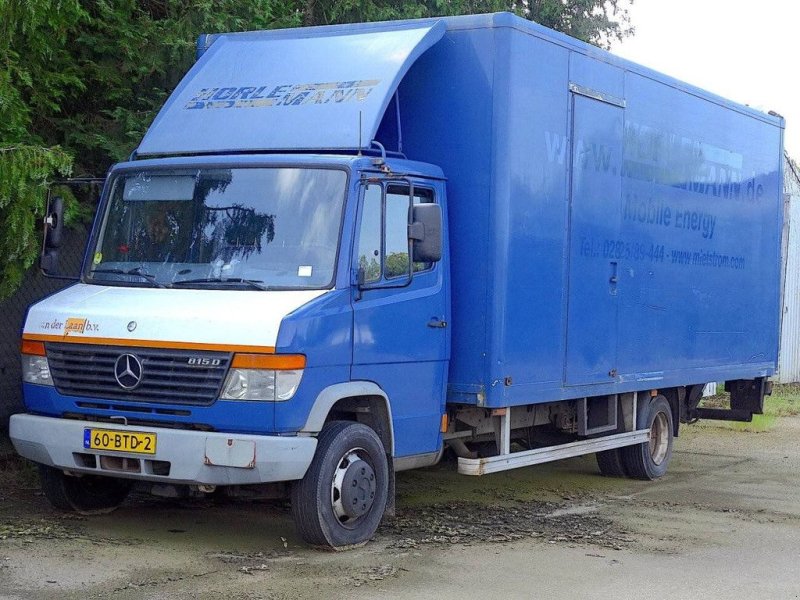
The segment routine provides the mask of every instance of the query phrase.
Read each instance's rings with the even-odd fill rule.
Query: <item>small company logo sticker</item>
[[[66,336],[72,334],[82,334],[86,331],[87,319],[71,318],[67,318],[64,329],[64,335]]]
[[[63,336],[74,335],[83,335],[84,333],[99,332],[99,323],[92,323],[88,318],[69,318],[65,322]]]

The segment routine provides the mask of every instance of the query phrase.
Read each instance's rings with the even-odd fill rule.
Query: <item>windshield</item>
[[[114,183],[86,277],[89,282],[163,287],[273,289],[317,289],[331,286],[333,278],[347,175],[343,170],[294,168],[163,169],[135,172],[118,177]]]

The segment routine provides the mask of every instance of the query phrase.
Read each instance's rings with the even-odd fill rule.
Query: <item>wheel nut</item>
[[[357,485],[357,480],[354,479],[352,483],[352,487],[356,487]]]

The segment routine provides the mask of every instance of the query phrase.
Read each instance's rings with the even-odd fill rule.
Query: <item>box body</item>
[[[740,106],[509,14],[448,19],[445,36],[417,60],[399,86],[403,150],[410,158],[441,165],[448,180],[452,291],[452,349],[447,401],[495,407],[774,374],[778,349],[780,269],[782,119]],[[386,117],[379,136],[390,146],[397,142]]]

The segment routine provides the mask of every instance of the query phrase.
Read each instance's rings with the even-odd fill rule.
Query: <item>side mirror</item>
[[[442,259],[442,214],[440,205],[431,203],[414,205],[413,209],[412,222],[409,228],[409,237],[412,241],[412,262],[436,262]]]
[[[45,277],[69,281],[76,281],[80,278],[76,275],[61,274],[59,262],[60,254],[64,254],[66,270],[75,272],[79,271],[79,265],[74,264],[79,257],[78,248],[73,246],[84,239],[83,231],[77,235],[68,235],[65,225],[65,202],[62,194],[68,198],[73,195],[76,200],[81,199],[88,208],[100,188],[105,182],[105,178],[82,177],[51,182],[47,195],[47,204],[43,224],[43,234],[39,265],[41,272]],[[64,246],[63,252],[58,251]]]
[[[49,249],[45,249],[40,256],[40,268],[43,273],[48,274],[57,274],[59,271],[58,265],[59,259],[58,250],[54,248]]]
[[[64,203],[62,197],[54,196],[48,204],[47,213],[44,220],[44,246],[45,252],[50,249],[56,249],[61,246],[63,239],[64,219],[63,221],[64,209]]]
[[[41,252],[39,264],[41,272],[47,277],[68,280],[77,280],[77,277],[65,276],[60,273],[59,262],[59,249],[64,239],[64,203],[62,197],[54,196],[49,200],[44,223],[44,232],[43,247]]]

